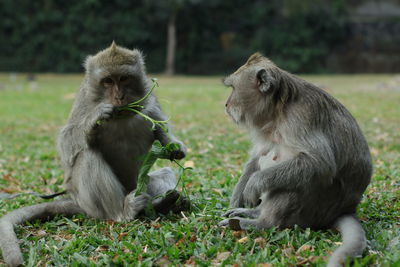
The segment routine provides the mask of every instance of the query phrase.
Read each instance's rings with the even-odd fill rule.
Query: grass
[[[332,231],[316,231],[297,229],[237,232],[216,227],[221,214],[228,206],[229,197],[246,161],[249,142],[246,133],[236,127],[224,113],[224,103],[230,91],[223,88],[219,77],[177,77],[171,78],[159,76],[160,89],[155,90],[165,111],[170,117],[175,127],[175,132],[189,147],[187,158],[181,162],[194,166],[185,181],[185,188],[199,208],[196,212],[163,217],[153,220],[142,218],[129,223],[117,223],[92,219],[82,215],[68,219],[61,216],[46,222],[34,221],[16,229],[27,266],[53,265],[58,266],[78,266],[125,265],[146,266],[189,265],[208,266],[212,265],[251,266],[291,266],[302,265],[323,266],[327,256],[337,247],[340,240],[339,233]],[[327,75],[303,77],[323,87],[345,104],[357,119],[369,142],[374,162],[374,174],[358,212],[369,241],[364,257],[356,260],[354,266],[400,266],[400,84],[394,75]],[[82,75],[39,75],[36,83],[28,83],[23,75],[0,74],[0,193],[30,192],[49,193],[62,191],[62,173],[55,148],[55,138],[60,127],[65,123],[72,104],[74,93],[79,85]],[[14,209],[44,201],[33,196],[23,195],[11,200],[0,200],[0,216]]]

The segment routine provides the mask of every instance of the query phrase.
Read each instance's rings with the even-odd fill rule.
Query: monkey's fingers
[[[190,208],[190,203],[189,199],[186,198],[181,196],[179,192],[175,190],[170,190],[166,193],[166,197],[156,204],[154,204],[154,207],[156,211],[163,214],[167,214],[170,210],[174,213],[178,213],[182,211],[187,210]]]
[[[175,159],[179,160],[184,158],[186,155],[184,151],[182,150],[174,150],[176,151],[172,151],[170,155],[170,159],[171,161]]]
[[[225,219],[221,221],[218,223],[218,226],[223,227],[229,226],[229,220],[231,219]]]
[[[243,208],[237,208],[229,210],[222,215],[224,217],[230,217],[241,216],[245,215],[245,211],[247,211],[247,209]]]

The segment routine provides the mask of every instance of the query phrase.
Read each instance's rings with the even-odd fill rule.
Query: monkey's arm
[[[109,119],[114,111],[114,107],[110,104],[102,103],[93,108],[93,111],[84,116],[75,114],[73,118],[73,122],[68,124],[62,128],[58,137],[57,146],[62,163],[66,167],[72,167],[77,157],[81,151],[89,147],[95,140],[97,131],[101,122]]]
[[[174,143],[179,145],[180,149],[176,151],[172,152],[171,159],[181,159],[185,157],[186,155],[186,146],[173,134],[172,127],[167,122],[165,125],[167,131],[158,126],[157,125],[154,133],[156,139],[160,141],[163,146],[164,146],[169,143]],[[165,116],[157,102],[154,102],[156,103],[152,105],[152,107],[148,112],[151,117],[156,120],[164,121],[167,120],[166,116]]]
[[[323,186],[331,184],[336,174],[336,164],[334,155],[330,145],[322,134],[310,134],[311,138],[304,138],[298,146],[304,148],[296,156],[288,160],[282,162],[274,166],[254,173],[249,180],[244,191],[245,201],[249,201],[249,203],[256,203],[263,192],[271,191],[280,189],[292,191],[293,190],[306,190],[317,185]]]
[[[243,173],[235,187],[232,195],[230,201],[230,208],[235,208],[244,207],[244,205],[243,192],[245,188],[248,181],[252,174],[259,170],[258,161],[258,157],[253,157],[247,162]]]

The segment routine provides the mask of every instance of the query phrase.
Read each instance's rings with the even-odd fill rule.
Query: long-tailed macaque
[[[176,187],[176,177],[169,167],[151,173],[147,192],[135,197],[138,172],[144,155],[148,152],[154,140],[158,139],[164,145],[170,142],[180,144],[180,149],[172,152],[171,159],[180,159],[184,157],[186,148],[172,133],[169,128],[168,134],[158,127],[153,132],[151,123],[135,113],[122,117],[117,108],[138,100],[145,96],[150,91],[150,85],[146,75],[142,54],[137,50],[130,50],[120,47],[113,43],[110,47],[86,59],[85,64],[86,73],[75,101],[68,121],[61,131],[58,138],[58,150],[65,173],[64,185],[70,198],[22,208],[9,213],[0,219],[0,245],[6,265],[16,266],[24,262],[13,227],[28,220],[62,214],[69,215],[83,213],[95,218],[128,221],[133,219],[146,206],[153,196],[163,194]],[[141,112],[156,120],[166,120],[154,94],[152,94],[141,103],[144,107]],[[167,211],[170,207],[165,207],[165,203],[174,206],[174,200],[171,196],[178,199],[179,195],[176,191],[165,198],[166,202],[155,200],[156,210]]]
[[[366,245],[365,233],[356,217],[356,208],[371,178],[372,166],[368,145],[356,121],[345,107],[330,95],[316,86],[279,68],[268,59],[257,53],[249,58],[246,64],[225,79],[224,84],[233,90],[226,103],[226,110],[234,122],[246,128],[250,133],[253,144],[250,154],[250,158],[234,190],[230,203],[231,210],[224,215],[228,217],[219,224],[243,229],[252,228],[263,229],[275,226],[283,228],[291,227],[296,224],[304,228],[320,229],[337,228],[343,236],[343,244],[333,253],[328,266],[341,266],[348,257],[360,256]]]

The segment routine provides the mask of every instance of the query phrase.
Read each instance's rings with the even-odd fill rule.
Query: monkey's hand
[[[91,113],[89,125],[91,125],[93,130],[95,129],[111,118],[114,112],[114,106],[111,104],[104,103],[100,103],[100,104],[96,106],[92,114]]]
[[[259,171],[255,171],[251,176],[249,180],[244,189],[243,194],[244,201],[246,205],[247,206],[254,207],[258,205],[259,204],[259,200],[261,196],[262,192],[261,193],[262,188],[262,184],[264,177],[263,177],[261,172]]]
[[[170,159],[171,161],[175,159],[179,160],[185,158],[187,149],[186,146],[180,141],[177,140],[170,143],[174,144],[177,148],[172,151],[171,150]]]

